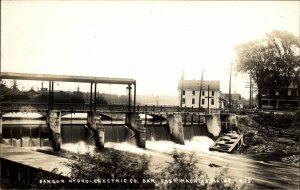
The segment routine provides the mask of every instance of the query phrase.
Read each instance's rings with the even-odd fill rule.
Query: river
[[[139,148],[126,142],[121,143],[107,142],[104,147],[134,153],[140,155],[145,154],[151,157],[150,168],[154,171],[159,171],[168,162],[172,162],[171,153],[175,150],[190,153],[194,152],[200,168],[208,175],[209,179],[213,179],[222,170],[227,169],[227,175],[235,181],[240,189],[299,189],[299,168],[296,166],[280,162],[266,161],[260,160],[258,156],[254,156],[239,154],[232,154],[216,152],[212,152],[208,150],[209,146],[214,142],[207,137],[195,137],[190,141],[185,141],[185,145],[179,145],[169,141],[146,141],[146,149]],[[86,145],[83,141],[76,144],[66,144],[62,146],[62,150],[70,151],[77,153],[78,151],[82,153],[86,151],[88,146],[90,151],[94,148],[90,145]],[[221,166],[219,167],[210,167],[213,166]]]
[[[299,189],[299,167],[297,166],[280,162],[262,160],[259,156],[240,154],[235,153],[231,154],[209,151],[208,148],[214,142],[207,137],[205,128],[201,127],[189,127],[185,128],[185,145],[178,145],[168,140],[165,123],[156,124],[160,126],[148,126],[146,148],[139,148],[134,145],[125,142],[128,134],[123,124],[116,122],[115,125],[106,125],[105,147],[133,153],[141,155],[144,154],[151,156],[151,168],[154,172],[159,167],[164,166],[172,160],[171,155],[173,150],[182,151],[188,153],[194,152],[200,168],[207,174],[210,179],[213,179],[220,170],[227,169],[227,175],[233,178],[241,189]],[[3,125],[3,135],[6,144],[11,144],[17,146],[28,146],[34,149],[42,149],[50,145],[47,139],[47,126],[39,118],[35,118],[33,123],[20,126],[15,126],[21,121],[18,119],[11,119],[8,123]],[[76,153],[86,151],[87,147],[94,148],[90,140],[86,140],[89,135],[86,131],[82,124],[63,123],[62,128],[62,140],[63,138],[62,150],[69,151]],[[22,139],[22,143],[20,143],[20,136]],[[45,149],[52,150],[49,147]]]

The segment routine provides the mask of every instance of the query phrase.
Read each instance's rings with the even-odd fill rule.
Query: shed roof
[[[237,93],[232,93],[231,95],[231,99],[234,100],[241,100],[241,94]],[[220,96],[220,98],[225,99],[223,100],[229,101],[229,94],[227,93],[222,93]]]
[[[178,86],[178,90],[185,90],[196,91],[200,91],[201,80],[180,80]],[[220,81],[218,80],[203,80],[202,83],[202,90],[207,90],[209,85],[210,90],[216,91],[220,91]]]

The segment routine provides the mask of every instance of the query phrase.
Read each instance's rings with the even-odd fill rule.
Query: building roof
[[[36,90],[31,89],[28,91],[24,93],[30,93],[39,94],[39,92],[34,91]]]
[[[200,91],[201,80],[180,80],[178,86],[178,90],[198,91]],[[216,91],[220,91],[220,81],[218,80],[203,80],[202,83],[202,90],[207,90],[209,85],[210,90]]]
[[[231,95],[231,99],[234,100],[241,100],[241,94],[237,93],[232,93]],[[229,94],[227,93],[221,93],[220,95],[220,99],[222,99],[228,101],[229,101]]]

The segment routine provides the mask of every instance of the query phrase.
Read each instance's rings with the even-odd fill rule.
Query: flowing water
[[[195,153],[195,156],[198,162],[198,166],[208,175],[208,178],[213,180],[222,170],[227,170],[225,179],[230,179],[236,182],[240,190],[241,189],[289,189],[287,190],[295,189],[299,189],[299,167],[279,162],[262,161],[257,157],[247,155],[222,153],[218,152],[212,152],[208,150],[209,146],[214,142],[207,137],[202,137],[195,137],[190,140],[185,141],[185,145],[179,145],[169,141],[146,141],[146,149],[140,148],[126,142],[121,143],[109,142],[105,143],[105,147],[141,155],[145,154],[151,157],[150,167],[152,171],[159,172],[167,163],[172,161],[171,154],[174,150],[187,153]],[[94,147],[83,142],[79,142],[78,144],[66,144],[62,146],[62,149],[76,153],[84,153],[88,151],[94,150]],[[215,167],[211,167],[212,163]]]
[[[179,145],[169,141],[169,134],[167,125],[163,122],[156,123],[150,122],[146,125],[147,130],[146,135],[147,140],[145,149],[139,148],[126,142],[131,134],[125,126],[123,121],[107,121],[103,123],[105,130],[105,147],[130,152],[137,154],[145,154],[151,156],[151,168],[155,171],[165,165],[172,160],[170,154],[175,150],[186,152],[194,152],[200,168],[206,173],[211,180],[223,169],[227,169],[227,175],[233,178],[237,183],[241,189],[299,189],[299,167],[279,162],[267,161],[262,161],[259,157],[239,154],[231,154],[216,152],[212,152],[208,150],[209,146],[214,142],[207,136],[207,131],[205,125],[192,125],[184,127],[185,145]],[[20,120],[11,118],[10,125],[3,125],[3,131],[4,143],[15,146],[32,147],[49,147],[50,143],[48,137],[49,133],[47,125],[43,123],[41,118],[34,118],[34,124],[29,124],[18,125]],[[65,122],[61,126],[62,144],[62,149],[76,153],[83,153],[94,148],[92,139],[89,138],[92,134],[85,128],[83,123],[76,124]]]

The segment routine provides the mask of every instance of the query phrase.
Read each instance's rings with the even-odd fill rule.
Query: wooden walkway
[[[67,177],[69,172],[71,172],[70,168],[69,168],[62,163],[67,162],[71,161],[70,160],[65,158],[60,157],[46,154],[29,150],[23,148],[0,144],[0,157],[1,159],[5,159],[10,161],[28,166],[34,168],[43,170],[49,172],[53,171],[56,167],[58,169],[57,173],[63,176]]]

